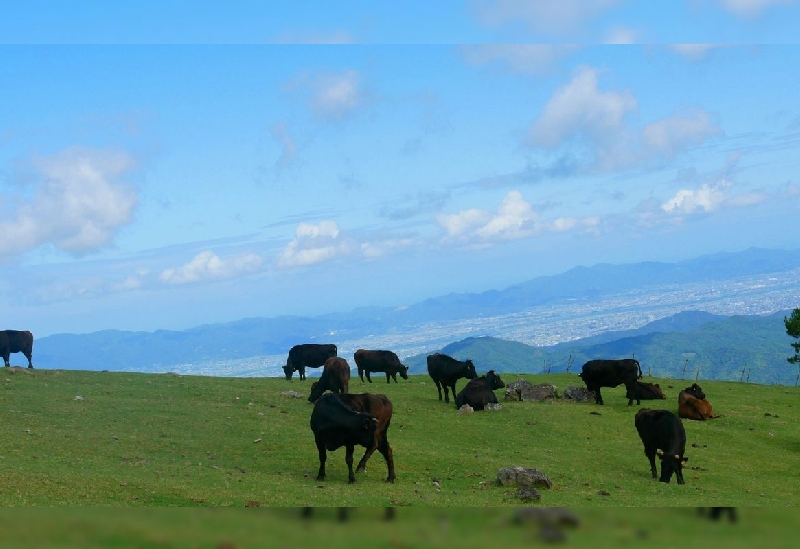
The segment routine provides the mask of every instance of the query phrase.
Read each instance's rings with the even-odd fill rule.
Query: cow
[[[647,400],[666,399],[666,397],[661,389],[659,384],[655,384],[638,381],[636,381],[633,387],[633,391],[626,391],[626,397],[630,399],[634,399],[638,402],[641,400]]]
[[[33,368],[32,359],[33,336],[30,331],[4,330],[0,332],[0,354],[4,358],[5,367],[10,367],[10,354],[20,352],[29,360],[28,368]]]
[[[427,365],[428,373],[435,383],[440,401],[442,400],[442,388],[444,388],[445,403],[450,403],[449,399],[448,390],[452,391],[453,398],[455,399],[456,395],[455,385],[457,380],[462,377],[471,380],[477,378],[477,373],[471,360],[459,361],[447,355],[440,353],[435,353],[427,357]]]
[[[291,380],[294,371],[298,371],[301,380],[306,379],[305,372],[305,367],[322,367],[328,358],[337,356],[338,350],[336,344],[300,344],[292,347],[289,352],[286,365],[283,368],[287,380]]]
[[[397,376],[398,372],[403,379],[408,379],[408,367],[402,364],[397,356],[394,352],[383,350],[372,350],[358,349],[354,354],[354,359],[356,363],[360,380],[364,383],[364,373],[369,382],[372,383],[370,372],[385,372],[387,383],[392,379],[397,383]]]
[[[487,404],[492,403],[498,403],[498,399],[493,391],[505,387],[504,383],[499,376],[493,370],[489,370],[486,375],[470,380],[464,388],[458,394],[455,398],[455,403],[457,410],[466,403],[476,411],[484,410]]]
[[[392,450],[388,440],[388,432],[393,411],[392,403],[385,395],[365,393],[359,394],[347,394],[325,393],[315,403],[310,422],[319,454],[320,466],[317,481],[325,481],[325,473],[326,449],[332,451],[346,445],[346,461],[349,473],[348,483],[356,482],[352,467],[354,447],[357,443],[367,449],[357,466],[356,473],[365,471],[367,461],[376,449],[384,456],[388,470],[387,482],[393,483],[396,478]],[[375,421],[372,429],[363,421],[365,417]]]
[[[638,411],[635,417],[635,427],[644,446],[644,452],[650,462],[652,478],[657,478],[657,471],[655,463],[655,456],[658,455],[661,460],[661,471],[660,482],[669,483],[674,472],[679,485],[684,484],[682,469],[683,463],[687,462],[689,458],[684,455],[686,443],[686,435],[684,427],[679,417],[667,410],[653,410],[644,408]]]
[[[349,393],[350,367],[345,358],[337,357],[332,357],[327,359],[323,367],[323,371],[320,379],[311,385],[311,390],[308,401],[313,403],[327,390],[336,393],[344,394]]]
[[[641,404],[640,400],[634,396],[635,391],[634,386],[635,382],[642,377],[641,368],[638,361],[634,359],[608,360],[603,359],[595,359],[587,362],[582,366],[582,371],[579,375],[586,385],[588,391],[594,392],[596,404],[604,405],[600,390],[601,387],[616,387],[624,383],[629,401],[627,405],[631,406],[633,400],[637,399],[637,404]]]
[[[337,510],[337,517],[340,522],[347,522],[349,519],[349,514],[350,508],[346,507],[339,507]],[[395,507],[386,507],[384,511],[384,520],[389,521],[394,520],[395,516]],[[302,508],[301,515],[303,519],[310,519],[313,515],[314,507],[307,506]]]
[[[694,383],[679,393],[678,402],[678,415],[682,418],[693,420],[703,420],[721,417],[713,412],[711,404],[706,400],[705,395],[701,388],[698,384]]]

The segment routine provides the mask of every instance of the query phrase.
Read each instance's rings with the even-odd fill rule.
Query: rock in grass
[[[501,468],[498,472],[497,477],[498,483],[502,485],[511,485],[530,486],[549,489],[552,488],[552,481],[540,471],[534,468],[524,468],[519,466]]]

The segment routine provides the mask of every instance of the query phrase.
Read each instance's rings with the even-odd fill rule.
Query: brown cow
[[[695,383],[680,392],[678,399],[678,415],[682,418],[694,420],[703,420],[721,417],[713,412],[711,404],[705,398],[705,394],[697,383]]]
[[[376,449],[383,455],[387,463],[388,475],[386,482],[392,482],[396,479],[392,450],[388,441],[387,435],[393,412],[393,407],[391,402],[385,395],[365,393],[359,394],[339,394],[331,393],[319,398],[312,413],[312,426],[320,453],[320,459],[321,465],[318,480],[325,480],[323,453],[325,448],[332,450],[338,439],[342,437],[343,429],[336,426],[327,426],[334,418],[330,417],[324,422],[324,414],[318,414],[323,399],[327,401],[326,408],[336,410],[329,396],[335,396],[338,401],[354,412],[372,416],[376,421],[374,436],[370,438],[372,445],[366,445],[359,441],[355,443],[365,446],[367,450],[357,466],[356,472],[362,472],[366,470],[366,463]],[[314,421],[315,414],[319,417],[317,424],[325,424],[325,428],[315,428]],[[349,482],[354,482],[356,478],[350,477]],[[337,448],[345,444],[341,442]]]
[[[325,361],[322,374],[318,381],[312,383],[310,395],[308,401],[313,403],[327,390],[336,393],[344,394],[349,393],[350,367],[345,358],[337,357],[330,357]]]

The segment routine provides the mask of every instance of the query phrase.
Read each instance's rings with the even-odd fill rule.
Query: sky
[[[437,2],[206,1],[70,2],[36,0],[4,3],[0,29],[0,315],[6,328],[31,330],[37,336],[113,329],[136,330],[178,329],[245,318],[336,313],[371,306],[403,306],[442,294],[496,289],[582,265],[682,260],[705,254],[756,247],[798,249],[796,221],[800,206],[800,45],[800,2],[793,0],[678,0],[671,2],[620,0],[444,0]]]

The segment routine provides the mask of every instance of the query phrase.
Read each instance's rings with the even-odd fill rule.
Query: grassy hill
[[[12,368],[3,370],[0,425],[0,505],[62,507],[87,506],[144,507],[162,506],[243,507],[249,502],[263,506],[346,506],[503,507],[521,505],[513,489],[495,484],[498,468],[516,465],[540,468],[555,484],[542,493],[541,505],[581,507],[691,507],[700,505],[775,506],[800,505],[800,484],[786,480],[796,478],[796,456],[800,450],[798,388],[704,381],[703,387],[721,419],[705,422],[685,422],[688,437],[686,486],[654,482],[632,421],[637,407],[627,407],[623,387],[605,391],[605,407],[560,400],[552,403],[506,402],[502,410],[458,416],[454,406],[437,401],[435,388],[426,376],[413,376],[406,382],[365,384],[353,379],[351,392],[384,392],[395,403],[389,439],[394,450],[398,480],[394,485],[384,483],[387,468],[377,452],[355,485],[347,485],[343,449],[329,454],[327,482],[315,481],[318,462],[309,422],[311,407],[306,401],[311,380],[289,382],[276,378],[223,378],[150,374]],[[505,381],[553,382],[561,391],[577,379],[574,375],[503,375]],[[687,382],[659,378],[669,398],[650,405],[675,410],[677,393]],[[300,391],[302,399],[283,396],[286,390]]]

